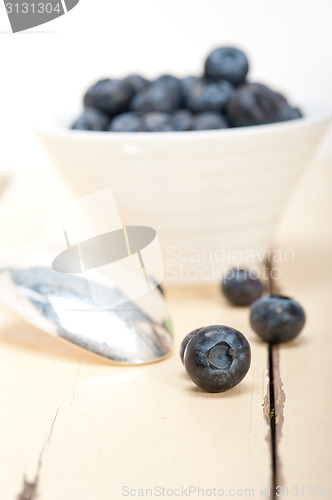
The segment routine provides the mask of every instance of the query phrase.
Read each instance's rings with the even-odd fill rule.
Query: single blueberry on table
[[[246,55],[240,50],[234,47],[220,47],[212,51],[208,56],[205,63],[205,75],[207,78],[218,79],[222,78],[227,80],[235,85],[238,85],[244,82],[249,69],[249,64]]]
[[[264,340],[272,344],[287,342],[295,338],[301,331],[305,323],[305,314],[301,305],[295,300],[286,296],[275,294],[256,300],[252,305],[250,311],[250,323],[253,330]]]
[[[129,104],[134,94],[134,91],[131,85],[119,79],[105,79],[97,82],[89,88],[84,97],[84,107],[92,107],[96,108],[112,117],[127,110]]]
[[[184,362],[184,353],[188,343],[203,327],[196,329],[191,332],[185,336],[180,346],[179,353],[182,363]]]
[[[127,112],[114,117],[109,126],[108,130],[114,132],[136,132],[141,130],[142,124],[142,118],[135,113],[131,112]]]
[[[264,85],[259,83],[248,83],[243,85],[234,91],[231,96],[228,104],[227,111],[228,116],[231,126],[237,127],[258,125],[263,124],[274,123],[280,121],[282,114],[289,105],[283,96]]]
[[[222,281],[221,287],[224,295],[232,304],[240,306],[246,306],[251,304],[263,294],[264,290],[264,286],[255,272],[242,268],[237,269],[235,268],[228,270]]]
[[[219,325],[203,327],[201,330],[188,341],[184,354],[184,366],[189,376],[198,387],[209,392],[224,392],[236,386],[246,375],[250,367],[251,355],[250,345],[244,335],[240,332],[230,327]]]
[[[139,91],[143,88],[147,86],[150,82],[145,78],[137,74],[133,74],[124,78],[123,81],[128,84],[131,85],[135,93]]]
[[[209,82],[203,81],[192,87],[187,99],[187,107],[196,113],[207,111],[213,111],[220,112],[224,111],[234,89],[234,86],[229,82],[225,80],[222,80],[218,82]]]
[[[85,108],[82,114],[74,123],[71,128],[75,130],[96,131],[103,131],[107,130],[110,120],[109,116],[95,108]]]
[[[180,131],[186,131],[190,130],[192,126],[193,116],[192,112],[190,110],[186,109],[181,109],[174,111],[172,115],[174,118]]]
[[[191,130],[202,130],[223,129],[228,128],[229,125],[225,116],[219,113],[210,111],[211,112],[203,112],[193,116]]]
[[[152,112],[145,114],[142,118],[142,125],[141,130],[148,132],[165,132],[178,131],[179,129],[177,123],[173,117],[169,114],[161,112]]]

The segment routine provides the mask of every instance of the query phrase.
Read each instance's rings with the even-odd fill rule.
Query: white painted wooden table
[[[297,298],[304,305],[308,321],[301,336],[291,344],[273,350],[276,444],[272,447],[269,393],[269,362],[267,346],[258,340],[250,329],[247,309],[237,309],[228,305],[216,286],[167,289],[167,302],[174,325],[176,342],[174,355],[160,363],[138,367],[116,367],[31,327],[1,306],[0,311],[0,500],[106,500],[137,497],[158,498],[186,497],[195,498],[230,496],[273,497],[273,480],[278,487],[276,492],[284,497],[320,497],[326,499],[332,495],[332,420],[331,387],[332,383],[331,260],[332,242],[331,163],[312,165],[287,210],[275,238],[275,247],[294,250],[294,262],[279,263],[282,275],[278,284],[282,291]],[[218,323],[234,326],[246,335],[252,347],[252,364],[248,375],[240,385],[225,394],[209,394],[198,390],[187,378],[177,353],[180,342],[185,334],[198,326]],[[34,174],[30,172],[12,179],[0,195],[0,249],[7,250],[21,243],[38,239],[43,213],[69,196],[60,179],[52,172]],[[275,475],[273,479],[273,448],[276,454]]]

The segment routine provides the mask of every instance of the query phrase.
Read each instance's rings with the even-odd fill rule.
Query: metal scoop
[[[54,255],[54,250],[41,245],[37,247],[24,248],[13,253],[10,258],[0,269],[0,301],[28,322],[51,334],[62,338],[85,349],[117,363],[132,364],[141,364],[161,360],[171,352],[173,341],[172,329],[163,294],[158,288],[154,288],[139,298],[129,301],[116,283],[98,269],[87,279],[82,275],[76,275],[57,272],[49,265]],[[96,304],[95,296],[102,297],[102,302],[116,305],[101,309]]]

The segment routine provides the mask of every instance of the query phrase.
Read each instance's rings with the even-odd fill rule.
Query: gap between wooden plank
[[[283,411],[285,399],[285,394],[283,390],[280,374],[279,363],[279,345],[269,343],[268,348],[268,367],[269,379],[268,396],[265,400],[264,405],[264,410],[265,418],[268,419],[270,427],[271,451],[272,479],[272,487],[271,498],[276,499],[277,486],[281,486],[282,480],[281,470],[282,466],[281,459],[278,454],[278,443],[281,437],[281,432],[282,424],[284,419],[283,415]],[[275,266],[274,252],[272,250],[266,262],[266,266],[268,273],[268,294],[274,294],[281,292],[275,281],[273,270]]]

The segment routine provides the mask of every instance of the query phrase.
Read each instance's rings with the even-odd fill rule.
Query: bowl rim
[[[127,141],[136,141],[141,143],[159,140],[174,141],[185,141],[195,139],[195,140],[211,138],[227,139],[233,137],[250,136],[259,134],[271,134],[282,131],[305,128],[320,123],[326,122],[327,125],[332,119],[332,106],[321,101],[306,98],[299,100],[299,104],[295,104],[295,107],[299,107],[304,112],[304,116],[297,119],[269,124],[250,126],[229,128],[225,129],[194,131],[146,132],[119,132],[97,131],[88,131],[74,130],[62,125],[56,123],[59,119],[63,121],[65,116],[68,123],[72,123],[77,115],[77,108],[75,112],[57,113],[52,116],[47,115],[46,119],[41,119],[35,123],[34,128],[35,132],[41,137],[54,136],[69,140],[100,141],[113,143]]]

